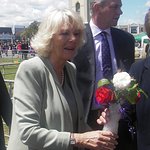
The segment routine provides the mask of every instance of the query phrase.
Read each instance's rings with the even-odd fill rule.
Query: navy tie
[[[103,31],[103,32],[100,33],[102,38],[102,63],[103,73],[103,77],[108,79],[112,79],[113,74],[112,67],[112,63],[111,58],[110,49],[106,34],[107,34],[107,33]]]

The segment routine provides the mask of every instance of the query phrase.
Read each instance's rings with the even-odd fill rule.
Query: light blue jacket
[[[12,128],[11,132],[8,146],[8,150],[70,150],[73,148],[69,145],[70,137],[70,132],[73,132],[73,123],[70,109],[68,104],[65,98],[63,90],[59,83],[56,75],[52,66],[48,60],[44,58],[35,57],[31,59],[23,61],[20,65],[16,75],[14,87],[13,112]],[[74,95],[76,100],[78,112],[78,132],[83,132],[86,128],[84,123],[83,108],[82,103],[78,89],[77,89],[75,73],[75,67],[71,62],[66,62],[65,66],[68,73],[69,78]]]

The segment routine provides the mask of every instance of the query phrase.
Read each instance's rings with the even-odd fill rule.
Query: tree
[[[40,23],[40,22],[35,21],[31,23],[21,34],[22,39],[31,39],[36,33],[38,29],[38,27]]]

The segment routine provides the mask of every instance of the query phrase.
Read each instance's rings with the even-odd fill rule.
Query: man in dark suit
[[[79,49],[77,54],[73,61],[77,68],[77,78],[78,86],[82,96],[84,105],[85,113],[85,118],[89,125],[94,129],[102,129],[99,125],[95,123],[98,117],[99,110],[101,110],[102,106],[95,106],[94,100],[95,100],[94,93],[95,95],[95,90],[97,86],[97,81],[104,77],[102,72],[102,68],[96,66],[101,66],[102,62],[102,57],[101,50],[102,48],[100,48],[100,52],[98,54],[97,46],[96,42],[100,43],[100,47],[102,43],[101,37],[97,42],[94,38],[103,31],[105,30],[108,41],[110,49],[113,74],[117,72],[118,70],[129,71],[131,65],[134,61],[134,51],[135,45],[134,37],[130,34],[122,30],[112,27],[117,25],[117,21],[122,13],[121,8],[122,5],[121,0],[93,0],[91,4],[92,12],[92,17],[90,23],[86,24],[85,35],[85,43],[81,49]],[[119,126],[118,133],[119,137],[117,150],[129,150],[134,148],[130,147],[132,142],[131,138],[131,134],[129,132],[128,124],[125,120],[121,120]],[[99,57],[96,59],[97,55]]]
[[[139,60],[132,64],[131,68],[130,73],[137,81],[139,83],[140,89],[141,87],[148,96],[148,99],[146,96],[142,95],[140,101],[136,104],[136,108],[137,126],[137,144],[138,150],[149,150],[150,148],[150,112],[150,79],[149,81],[150,73],[150,56],[147,57],[147,58]],[[149,15],[150,17],[150,12]]]
[[[136,108],[137,126],[137,144],[138,150],[150,150],[150,79],[149,81],[150,73],[150,56],[148,56],[148,57],[135,62],[136,63],[133,63],[130,70],[130,74],[136,79],[139,84],[140,88],[144,90],[148,97],[146,97],[143,95],[141,95],[141,98],[139,102],[137,103]],[[145,16],[145,22],[144,24],[147,35],[150,39],[150,11],[149,9]]]
[[[3,122],[4,121],[9,128],[11,124],[12,112],[12,103],[8,92],[3,78],[1,72],[0,73],[0,150],[6,150],[5,145],[4,135]]]

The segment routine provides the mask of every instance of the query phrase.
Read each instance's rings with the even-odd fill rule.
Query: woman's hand
[[[117,143],[116,138],[117,140],[118,136],[109,131],[102,131],[96,130],[98,131],[92,131],[79,134],[78,133],[74,133],[74,137],[76,141],[76,142],[75,146],[79,147],[86,148],[94,150],[111,150],[115,149]]]

